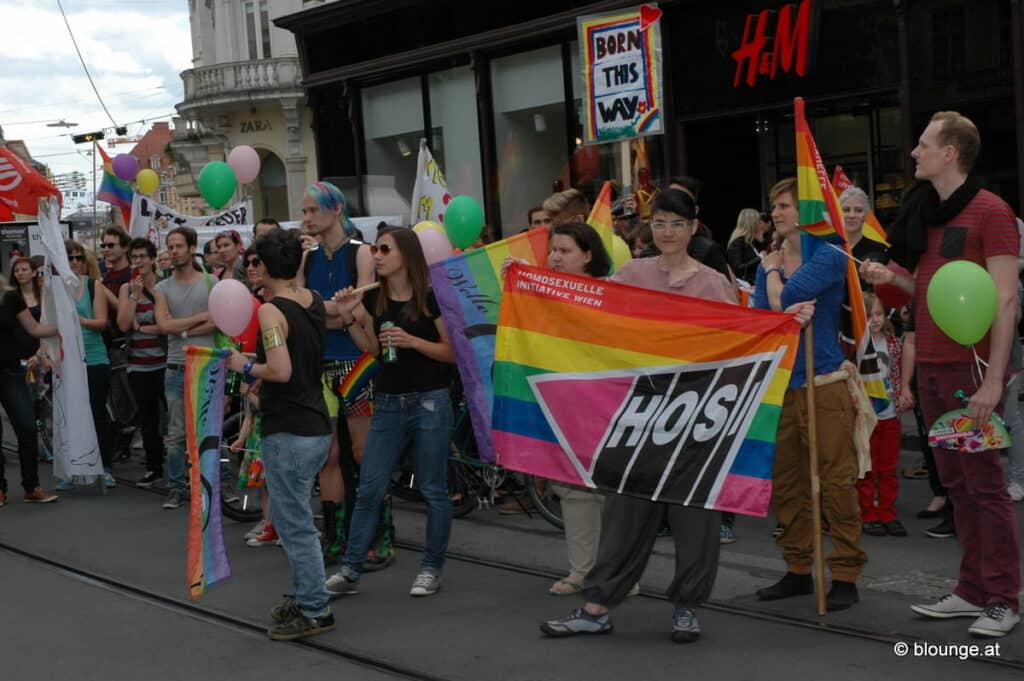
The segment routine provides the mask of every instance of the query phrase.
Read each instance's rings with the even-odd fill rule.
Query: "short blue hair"
[[[345,232],[350,236],[355,233],[355,227],[348,215],[348,203],[342,191],[330,182],[320,181],[308,186],[305,192],[313,197],[319,209],[333,211],[341,209],[340,218]]]

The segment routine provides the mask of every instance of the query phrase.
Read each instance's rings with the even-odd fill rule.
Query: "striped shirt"
[[[986,268],[986,258],[1005,255],[1017,257],[1020,252],[1020,238],[1012,209],[1001,198],[986,190],[981,190],[957,216],[944,225],[928,227],[927,249],[920,259],[915,278],[916,320],[916,362],[921,363],[948,364],[974,362],[971,349],[955,342],[937,327],[929,312],[926,303],[928,286],[937,270],[952,260],[968,260]],[[978,356],[988,359],[990,339],[988,333],[976,346]]]
[[[153,371],[165,368],[167,355],[163,339],[160,335],[144,333],[135,329],[131,334],[129,345],[129,372],[142,372]],[[135,320],[138,327],[156,324],[154,295],[146,289],[143,294],[143,300],[136,304]]]

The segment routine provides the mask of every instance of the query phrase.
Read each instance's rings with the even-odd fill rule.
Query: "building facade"
[[[715,3],[690,0],[660,2],[665,107],[664,134],[645,138],[644,162],[656,184],[683,173],[705,181],[700,213],[721,240],[727,237],[741,208],[765,208],[768,187],[795,171],[793,97],[805,97],[808,117],[828,168],[840,163],[852,180],[871,194],[883,223],[894,215],[914,172],[910,152],[933,111],[953,108],[973,118],[983,134],[978,173],[1019,212],[1024,196],[1024,82],[1024,24],[1019,0],[737,0]],[[372,214],[395,193],[410,200],[418,140],[426,137],[447,176],[452,194],[471,194],[483,200],[489,222],[507,235],[525,226],[526,210],[560,186],[577,186],[593,192],[602,180],[622,175],[615,144],[582,145],[583,82],[576,28],[577,17],[633,6],[636,2],[557,0],[541,3],[475,3],[466,1],[338,0],[278,18],[276,24],[295,33],[315,133],[320,175],[332,177],[354,198],[362,214]]]
[[[203,167],[210,161],[225,160],[233,147],[244,144],[255,148],[261,157],[261,174],[254,183],[239,188],[238,197],[252,195],[255,218],[272,217],[282,220],[294,219],[299,215],[303,189],[316,179],[316,157],[305,95],[300,85],[301,71],[293,35],[273,25],[276,17],[302,10],[302,0],[189,0],[194,67],[182,73],[185,100],[178,105],[171,151],[180,169],[174,183],[180,196],[197,196],[196,182]]]

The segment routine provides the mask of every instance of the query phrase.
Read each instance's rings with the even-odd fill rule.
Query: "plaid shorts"
[[[329,415],[333,418],[338,415],[343,399],[336,391],[338,383],[345,378],[355,365],[357,360],[325,360],[322,383],[324,398],[327,404]],[[372,415],[373,392],[372,383],[368,383],[363,389],[350,400],[344,400],[344,407],[346,416],[364,416],[368,417]]]

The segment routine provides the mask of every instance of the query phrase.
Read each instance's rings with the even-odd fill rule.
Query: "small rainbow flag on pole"
[[[799,328],[792,315],[756,310],[516,264],[509,271],[498,325],[494,370],[494,443],[499,465],[566,483],[659,501],[764,517],[769,507],[776,429],[797,349]]]
[[[100,188],[96,195],[97,199],[104,201],[118,207],[121,211],[124,222],[124,230],[128,230],[130,225],[133,191],[131,184],[119,178],[113,171],[112,160],[99,144],[94,143],[103,161],[103,176]]]
[[[614,236],[612,214],[612,183],[606,180],[592,207],[590,214],[587,219],[587,224],[596,230],[601,238],[610,259],[613,252],[613,240]]]
[[[431,283],[454,349],[481,459],[488,462],[494,461],[491,433],[491,417],[494,394],[492,378],[495,336],[504,283],[501,277],[502,267],[506,257],[522,259],[531,264],[545,264],[548,247],[549,232],[546,227],[540,227],[477,249],[473,249],[430,266]]]
[[[225,349],[186,346],[186,357],[184,393],[185,403],[186,446],[190,464],[190,477],[191,497],[188,542],[187,577],[190,598],[197,599],[204,593],[205,587],[232,576],[224,543],[221,510],[220,452],[224,406],[226,359],[232,351]]]
[[[380,366],[375,357],[369,353],[363,353],[356,361],[352,368],[338,384],[336,391],[347,403],[351,402],[379,371]]]
[[[892,245],[886,240],[886,232],[882,227],[873,211],[869,208],[869,212],[864,222],[863,231],[864,237],[888,247]],[[854,185],[844,171],[841,165],[836,165],[833,172],[832,184],[838,195],[842,195],[845,190]]]

